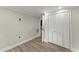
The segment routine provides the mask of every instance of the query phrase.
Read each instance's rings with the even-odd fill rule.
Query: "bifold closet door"
[[[58,17],[59,15],[58,20],[59,18],[58,23],[60,24],[56,25],[59,27],[57,28],[58,34],[58,45],[68,48],[70,48],[70,44],[69,35],[69,13],[65,12],[67,13],[60,13],[59,12]],[[61,44],[61,42],[62,42],[62,43]]]
[[[59,14],[49,15],[49,42],[59,45],[64,47],[69,48],[69,41],[70,43],[69,38],[69,14],[67,13],[57,13]]]
[[[56,44],[58,44],[57,37],[56,24],[57,23],[56,16],[54,15],[50,15],[49,18],[49,42]]]
[[[63,30],[62,32],[63,26],[63,21],[62,16],[63,15],[59,14],[54,15],[56,16],[56,26],[57,38],[57,44],[61,46],[64,44],[62,44],[63,40],[62,41],[63,38]]]
[[[70,21],[69,13],[62,13],[63,21],[63,47],[70,48],[70,44],[69,35],[69,19]]]
[[[60,14],[53,14],[55,15],[50,15],[49,18],[49,42],[62,46],[62,27],[63,23],[62,22],[62,18]]]

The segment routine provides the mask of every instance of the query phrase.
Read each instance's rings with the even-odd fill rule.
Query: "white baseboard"
[[[79,52],[79,49],[76,49],[72,48],[71,51],[74,52]]]
[[[31,38],[20,42],[15,44],[2,49],[0,49],[0,52],[4,52],[9,50],[15,47],[27,42],[31,40],[40,36],[41,35],[37,35]]]

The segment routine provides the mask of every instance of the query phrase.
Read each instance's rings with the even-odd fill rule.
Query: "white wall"
[[[16,12],[8,10],[9,9],[4,9],[0,8],[0,49],[6,48],[12,45],[16,44],[20,42],[31,38],[37,35],[39,35],[39,33],[37,33],[37,29],[39,29],[39,19],[36,18],[32,16],[30,16]],[[23,36],[22,39],[19,39],[18,37],[19,35]],[[19,18],[23,19],[21,20],[23,21],[19,21]]]
[[[79,8],[74,8],[76,9],[72,9],[71,12],[71,18],[72,16],[71,20],[72,30],[72,46],[73,50],[79,51]]]

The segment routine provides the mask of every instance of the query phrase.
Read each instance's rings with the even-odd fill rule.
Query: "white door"
[[[61,14],[57,14],[55,15],[56,17],[56,26],[57,38],[57,44],[61,46],[62,46],[62,38],[63,40],[62,36],[63,34],[62,30],[63,26],[62,28],[63,24],[62,20],[63,20],[61,16],[63,16]]]
[[[69,13],[64,13],[62,14],[63,18],[63,46],[67,48],[70,48],[70,44],[69,35]]]
[[[49,18],[49,35],[48,33],[49,37],[49,42],[56,44],[57,44],[57,38],[56,25],[56,16],[54,15],[50,15]]]
[[[65,12],[56,14],[52,15],[49,15],[49,42],[56,44],[57,44],[64,47],[69,48],[70,46],[69,41],[70,43],[69,38],[69,13]]]
[[[54,42],[53,37],[53,33],[52,35],[53,31],[53,23],[54,25],[53,20],[54,22],[53,17],[55,16],[50,15],[49,18],[49,27],[48,25],[49,29],[49,34],[48,32],[49,38],[49,42]]]

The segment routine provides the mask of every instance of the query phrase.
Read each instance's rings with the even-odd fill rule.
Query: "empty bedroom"
[[[74,52],[79,51],[79,25],[78,27],[79,23],[79,7],[73,6],[0,6],[0,51],[3,52]]]

